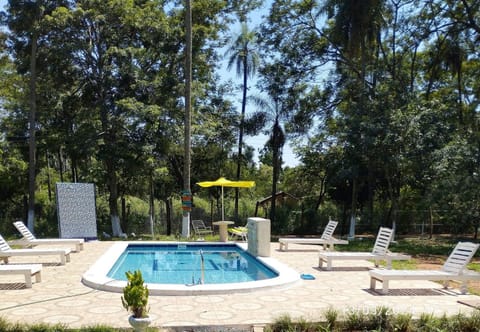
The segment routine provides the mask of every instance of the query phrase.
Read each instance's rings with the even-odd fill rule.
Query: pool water
[[[110,270],[107,276],[113,279],[126,281],[126,271],[141,270],[145,283],[194,285],[201,284],[215,284],[238,283],[263,280],[277,277],[278,273],[271,269],[244,250],[235,245],[222,244],[216,245],[178,244],[129,244]]]

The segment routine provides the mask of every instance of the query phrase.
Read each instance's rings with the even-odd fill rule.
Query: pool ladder
[[[201,249],[199,252],[201,259],[201,273],[200,284],[204,284],[205,271],[204,264],[204,259],[203,252]]]
[[[195,283],[195,278],[193,274],[192,275],[192,285],[203,284],[204,284],[204,278],[205,274],[204,265],[204,260],[203,251],[201,250],[199,250],[200,259],[200,263],[201,275],[199,279]]]

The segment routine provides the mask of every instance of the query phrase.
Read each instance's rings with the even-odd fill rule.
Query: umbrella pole
[[[224,221],[225,220],[224,217],[224,188],[225,187],[221,186],[222,196],[222,219],[220,220]]]

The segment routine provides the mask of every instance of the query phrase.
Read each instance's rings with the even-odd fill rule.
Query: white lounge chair
[[[210,226],[206,226],[203,220],[191,220],[192,227],[194,231],[195,235],[200,236],[200,237],[204,235],[209,235],[213,234],[213,231],[211,227]]]
[[[9,275],[20,274],[24,275],[25,279],[25,283],[27,288],[32,288],[32,276],[34,276],[37,283],[41,281],[41,276],[42,264],[20,264],[16,265],[6,264],[0,264],[0,275]]]
[[[17,230],[22,234],[23,238],[19,240],[14,240],[12,243],[16,245],[27,247],[33,247],[39,245],[74,245],[77,252],[83,250],[84,244],[84,239],[77,238],[73,239],[55,238],[49,238],[37,239],[30,231],[25,225],[22,221],[17,221],[13,223]]]
[[[330,220],[324,230],[320,238],[279,238],[279,251],[288,251],[288,243],[303,244],[322,244],[325,250],[328,249],[333,250],[335,244],[348,244],[348,241],[334,238],[333,234],[338,223],[337,221]]]
[[[370,277],[370,289],[375,290],[376,282],[378,281],[383,283],[382,294],[388,294],[390,280],[419,280],[444,281],[444,287],[448,288],[448,282],[452,280],[462,281],[461,290],[462,294],[467,293],[467,280],[480,280],[480,274],[465,268],[476,252],[480,245],[469,242],[459,242],[449,256],[440,270],[386,270],[376,269],[369,271]]]
[[[319,252],[319,266],[321,269],[325,261],[327,264],[327,270],[332,270],[332,262],[335,260],[374,260],[375,266],[378,266],[380,260],[385,260],[387,263],[387,268],[391,268],[391,264],[393,260],[409,260],[411,256],[391,252],[388,250],[393,234],[393,230],[385,227],[381,227],[378,233],[372,252],[333,252],[331,251]]]
[[[58,255],[60,258],[62,266],[66,264],[66,262],[70,262],[70,255],[71,249],[12,249],[3,237],[0,234],[0,259],[7,263],[8,263],[10,257],[17,256],[33,256],[54,255]]]

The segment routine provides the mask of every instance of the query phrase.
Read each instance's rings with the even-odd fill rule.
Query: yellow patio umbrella
[[[202,187],[207,187],[220,186],[222,191],[222,198],[222,220],[224,220],[224,192],[223,187],[227,187],[250,188],[256,185],[254,181],[232,181],[227,179],[223,177],[221,177],[215,181],[211,181],[197,182],[198,185]]]

